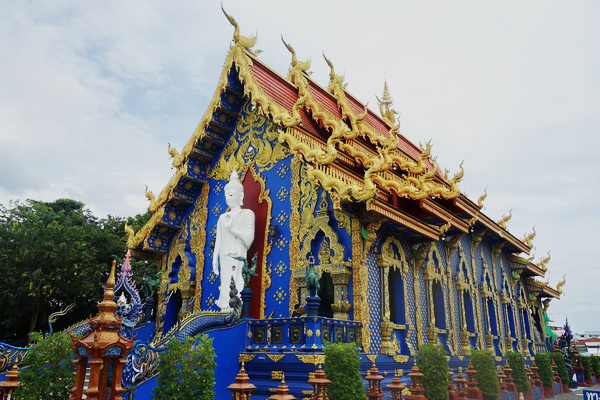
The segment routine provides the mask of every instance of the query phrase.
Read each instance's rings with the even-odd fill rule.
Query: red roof
[[[291,82],[288,81],[273,71],[256,59],[253,59],[252,72],[261,89],[273,100],[282,107],[291,112],[298,97],[298,92]],[[335,117],[341,118],[341,113],[336,100],[333,95],[308,78],[308,87],[315,100],[328,112]],[[388,136],[390,127],[378,116],[369,109],[365,121],[374,131],[385,137]],[[421,153],[421,150],[403,136],[400,136],[399,149],[413,159],[417,160]],[[364,112],[365,106],[354,97],[347,92],[345,92],[346,97],[351,108],[356,114],[360,114]],[[316,133],[316,126],[313,121],[309,121],[310,116],[301,111],[302,123],[302,127],[312,133]],[[432,164],[427,162],[429,168],[433,168]]]

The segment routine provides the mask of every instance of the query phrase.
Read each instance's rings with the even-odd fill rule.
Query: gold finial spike
[[[392,108],[393,101],[388,88],[387,79],[384,79],[384,87],[382,97],[381,99],[376,96],[378,103],[381,115],[385,122],[392,126],[396,124],[396,114],[399,113]]]
[[[388,83],[387,85],[387,80],[384,80],[384,86],[383,93],[381,101],[382,104],[391,107],[393,102],[392,98],[389,92]]]
[[[115,272],[116,270],[116,264],[117,264],[116,260],[113,260],[112,263],[111,267],[111,271],[110,271],[106,286],[106,290],[111,290],[114,289],[116,282]],[[105,300],[106,298],[106,291],[105,292]],[[110,298],[111,300],[114,296]]]

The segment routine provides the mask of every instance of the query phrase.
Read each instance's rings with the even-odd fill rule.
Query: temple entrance
[[[167,333],[176,323],[182,306],[182,295],[179,289],[169,294],[166,309],[166,311],[164,315],[163,334]]]
[[[332,277],[329,272],[322,272],[321,277],[319,281],[319,290],[318,295],[321,299],[320,305],[318,311],[318,315],[324,317],[333,318],[334,314],[332,307],[332,305],[334,302],[334,286]]]
[[[258,275],[251,278],[249,286],[253,293],[253,297],[250,308],[250,316],[256,319],[265,318],[261,313],[264,301],[261,297],[263,275],[265,263],[264,254],[264,250],[267,238],[266,234],[270,220],[268,213],[269,208],[267,203],[269,200],[267,195],[265,199],[262,195],[263,188],[258,180],[254,175],[253,167],[249,167],[242,182],[244,189],[244,198],[242,208],[251,209],[255,215],[255,233],[254,240],[247,253],[248,267],[251,267],[252,257],[258,253],[256,274]]]

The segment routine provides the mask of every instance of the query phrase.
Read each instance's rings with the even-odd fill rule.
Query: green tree
[[[49,203],[29,200],[24,203],[12,201],[10,209],[0,205],[0,269],[3,273],[0,285],[0,341],[11,341],[34,331],[47,330],[47,316],[75,302],[77,307],[56,323],[55,332],[84,319],[96,312],[96,304],[102,293],[102,286],[106,279],[112,259],[121,259],[126,249],[123,218],[110,216],[102,219],[95,218],[90,211],[85,209],[84,204],[71,199],[60,199]],[[138,215],[133,221],[140,222],[144,217]]]
[[[485,400],[499,399],[498,398],[500,387],[499,381],[496,372],[494,358],[491,352],[486,350],[472,350],[471,355],[471,362],[477,371],[476,380],[477,378],[478,386],[483,392]]]
[[[591,356],[590,359],[592,370],[595,374],[597,378],[600,378],[600,356]]]
[[[419,347],[417,355],[417,364],[420,370],[424,375],[423,380],[423,384],[425,391],[425,396],[431,400],[448,400],[448,387],[449,375],[445,349],[440,345],[423,344]]]
[[[539,368],[538,372],[541,380],[545,388],[549,388],[553,386],[554,378],[553,373],[551,365],[551,359],[549,353],[536,353],[535,358],[535,362],[538,368]]]
[[[15,400],[65,400],[69,398],[68,390],[74,386],[75,370],[72,360],[71,338],[65,334],[57,333],[45,338],[41,333],[34,332],[30,335],[34,345],[27,353],[23,361],[27,367],[21,371],[20,376],[21,385],[16,389]]]
[[[209,400],[214,399],[214,386],[215,382],[214,371],[216,364],[214,360],[215,355],[211,339],[206,334],[193,337],[188,337],[182,342],[176,339],[168,343],[165,352],[161,354],[158,370],[157,384],[152,395],[154,400],[186,400],[190,399]]]
[[[331,343],[326,346],[324,350],[325,356],[325,370],[327,377],[332,383],[328,388],[328,394],[329,398],[339,400],[360,400],[366,398],[366,394],[363,386],[363,382],[360,371],[360,359],[357,346],[353,343]]]
[[[530,389],[529,387],[529,383],[526,371],[525,362],[523,356],[519,353],[510,351],[506,353],[506,358],[512,370],[512,377],[514,381],[517,386],[519,392],[524,393],[528,393]]]
[[[582,362],[584,369],[584,378],[587,379],[591,379],[591,361],[589,356],[583,356],[582,358]]]

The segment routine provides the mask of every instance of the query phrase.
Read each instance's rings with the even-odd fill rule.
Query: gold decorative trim
[[[361,233],[361,220],[357,217],[351,217],[352,258],[353,297],[354,309],[354,320],[361,322],[363,327],[362,341],[362,345],[365,352],[370,351],[370,338],[369,329],[370,325],[368,305],[367,301],[368,297],[368,290],[367,286],[368,278],[368,273],[367,266],[365,262],[365,254],[363,250],[363,245]]]
[[[325,355],[323,354],[295,354],[298,360],[305,364],[312,364],[317,365],[326,363],[325,362]]]
[[[410,356],[406,355],[394,355],[393,358],[395,362],[400,363],[405,363],[409,361]]]
[[[266,353],[268,354],[264,354],[275,363],[276,363],[282,359],[287,355],[285,354],[280,354]]]
[[[372,362],[370,363],[375,363],[377,356],[376,354],[367,354],[364,356]]]
[[[201,307],[202,287],[203,274],[205,262],[204,252],[206,244],[206,225],[208,214],[205,209],[208,203],[208,197],[210,190],[208,183],[204,183],[201,190],[201,193],[194,206],[194,211],[190,217],[191,243],[191,248],[196,258],[196,285],[194,297],[194,312],[200,311]]]
[[[255,354],[241,353],[240,353],[238,357],[238,361],[241,363],[242,362],[249,362],[253,360],[256,356]]]
[[[291,175],[292,185],[290,193],[290,205],[291,209],[290,226],[291,238],[289,248],[290,270],[293,275],[299,267],[300,255],[300,223],[301,219],[300,212],[300,169],[301,165],[300,156],[296,154],[291,161]],[[290,292],[289,311],[291,316],[294,304],[299,304],[298,293],[298,285],[296,279],[290,279]]]

